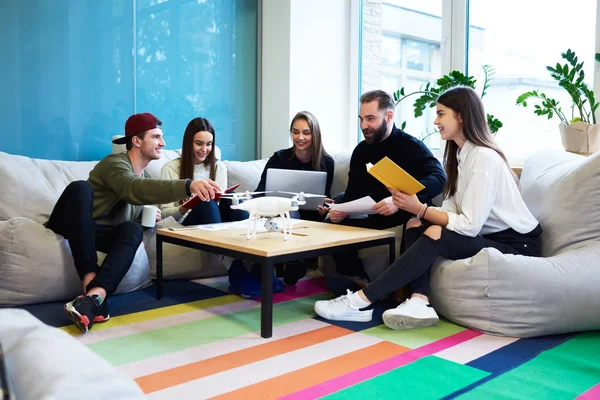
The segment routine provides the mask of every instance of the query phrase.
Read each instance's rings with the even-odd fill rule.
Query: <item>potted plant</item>
[[[448,89],[458,86],[467,86],[475,89],[476,80],[472,76],[468,76],[457,70],[453,70],[447,75],[443,76],[437,80],[435,85],[429,82],[423,86],[420,90],[406,94],[404,86],[393,94],[396,107],[402,101],[411,96],[416,95],[420,95],[415,101],[413,105],[415,118],[422,116],[423,112],[426,108],[436,106],[438,97]],[[487,90],[490,86],[490,83],[495,72],[493,68],[489,65],[483,65],[484,75],[484,83],[481,95],[482,99],[485,95]],[[496,134],[503,124],[491,114],[487,114],[488,125],[492,134]],[[424,139],[439,131],[435,130],[420,137],[421,140],[426,140]],[[402,131],[406,126],[406,120],[401,125]]]
[[[516,104],[524,107],[528,107],[528,101],[532,99],[536,101],[534,108],[534,113],[541,116],[547,115],[548,120],[556,116],[560,119],[559,129],[563,145],[567,151],[587,155],[600,151],[600,127],[597,123],[595,114],[600,104],[596,99],[593,92],[584,81],[585,75],[583,68],[583,62],[578,63],[578,58],[574,52],[568,49],[566,53],[561,53],[561,57],[567,62],[562,65],[558,61],[555,67],[550,66],[546,67],[552,78],[558,81],[559,86],[566,90],[572,101],[570,119],[565,115],[558,101],[547,96],[539,90],[535,90],[524,93],[517,98]],[[594,56],[596,61],[600,61],[600,52]]]

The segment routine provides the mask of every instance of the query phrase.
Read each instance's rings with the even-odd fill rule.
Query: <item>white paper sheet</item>
[[[349,214],[353,219],[358,217],[377,213],[371,209],[376,203],[369,195],[364,197],[353,201],[340,204],[332,204],[331,209],[341,211]]]
[[[248,225],[248,219],[244,219],[246,220],[232,222],[196,225],[178,228],[168,228],[175,231],[182,230],[189,230],[198,229],[214,231],[232,229],[246,229]],[[266,231],[265,225],[266,219],[264,218],[259,218],[256,223],[256,232]],[[283,219],[279,217],[272,220],[278,224],[278,225],[283,226]],[[303,222],[303,220],[291,219],[291,225],[293,226]],[[252,224],[255,222],[251,222]]]

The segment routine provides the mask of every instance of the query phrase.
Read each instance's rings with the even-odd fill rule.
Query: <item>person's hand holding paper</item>
[[[399,209],[393,200],[392,195],[382,200],[374,205],[372,209],[379,214],[385,216],[389,216],[395,214]]]

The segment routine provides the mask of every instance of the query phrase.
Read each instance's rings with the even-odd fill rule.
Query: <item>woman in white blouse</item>
[[[195,118],[188,123],[183,138],[181,158],[176,159],[165,164],[161,171],[161,178],[166,179],[210,179],[216,182],[223,191],[227,186],[227,170],[224,163],[216,159],[214,150],[215,142],[215,132],[211,123],[206,118]],[[207,202],[200,201],[191,209],[186,209],[181,204],[188,199],[183,199],[179,202],[161,205],[162,219],[172,216],[186,226],[193,225],[223,222],[245,219],[245,215],[236,216],[236,210],[232,210],[226,206],[220,207],[214,199]]]
[[[383,315],[384,322],[390,329],[404,329],[434,325],[440,319],[428,302],[430,267],[438,256],[450,259],[463,259],[476,255],[482,248],[493,247],[506,254],[517,254],[531,256],[540,256],[540,235],[542,231],[537,221],[527,208],[520,194],[517,178],[511,170],[503,153],[498,147],[489,131],[483,105],[479,96],[472,88],[458,87],[449,90],[439,97],[437,103],[437,117],[434,122],[446,144],[444,159],[448,179],[443,192],[444,200],[441,208],[430,207],[421,203],[415,195],[411,196],[390,188],[395,206],[417,215],[406,224],[405,241],[406,251],[376,279],[360,291],[341,296],[331,301],[316,301],[314,309],[324,319],[367,322],[372,320],[372,304],[388,295],[398,288],[408,285],[412,294],[408,299],[396,308],[385,311]]]

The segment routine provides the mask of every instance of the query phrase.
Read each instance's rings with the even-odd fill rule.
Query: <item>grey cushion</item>
[[[0,313],[0,341],[3,347],[8,368],[8,376],[16,398],[20,400],[39,399],[143,399],[143,393],[134,381],[120,372],[106,361],[64,331],[46,325],[24,310],[2,309]]]
[[[7,221],[0,221],[0,305],[20,305],[43,302],[71,299],[82,292],[82,285],[75,268],[68,243],[63,237],[46,228],[42,225],[26,218],[14,218]],[[148,260],[143,243],[139,247],[131,267],[117,288],[117,293],[124,293],[145,287],[150,284],[150,274]],[[100,265],[106,254],[98,252],[98,260]]]
[[[600,329],[600,320],[597,316],[600,305],[600,211],[600,154],[587,158],[560,151],[544,151],[534,155],[526,161],[521,179],[524,199],[532,212],[541,223],[544,232],[542,236],[544,258],[504,255],[494,249],[485,249],[469,259],[453,261],[441,260],[432,267],[431,302],[440,314],[459,324],[491,334],[519,337],[526,337],[586,330]]]
[[[544,229],[543,240],[543,250],[544,256],[550,256],[563,249],[599,239],[600,230],[600,152],[588,158],[563,151],[546,151],[535,154],[527,160],[521,178],[523,197],[529,208]]]

